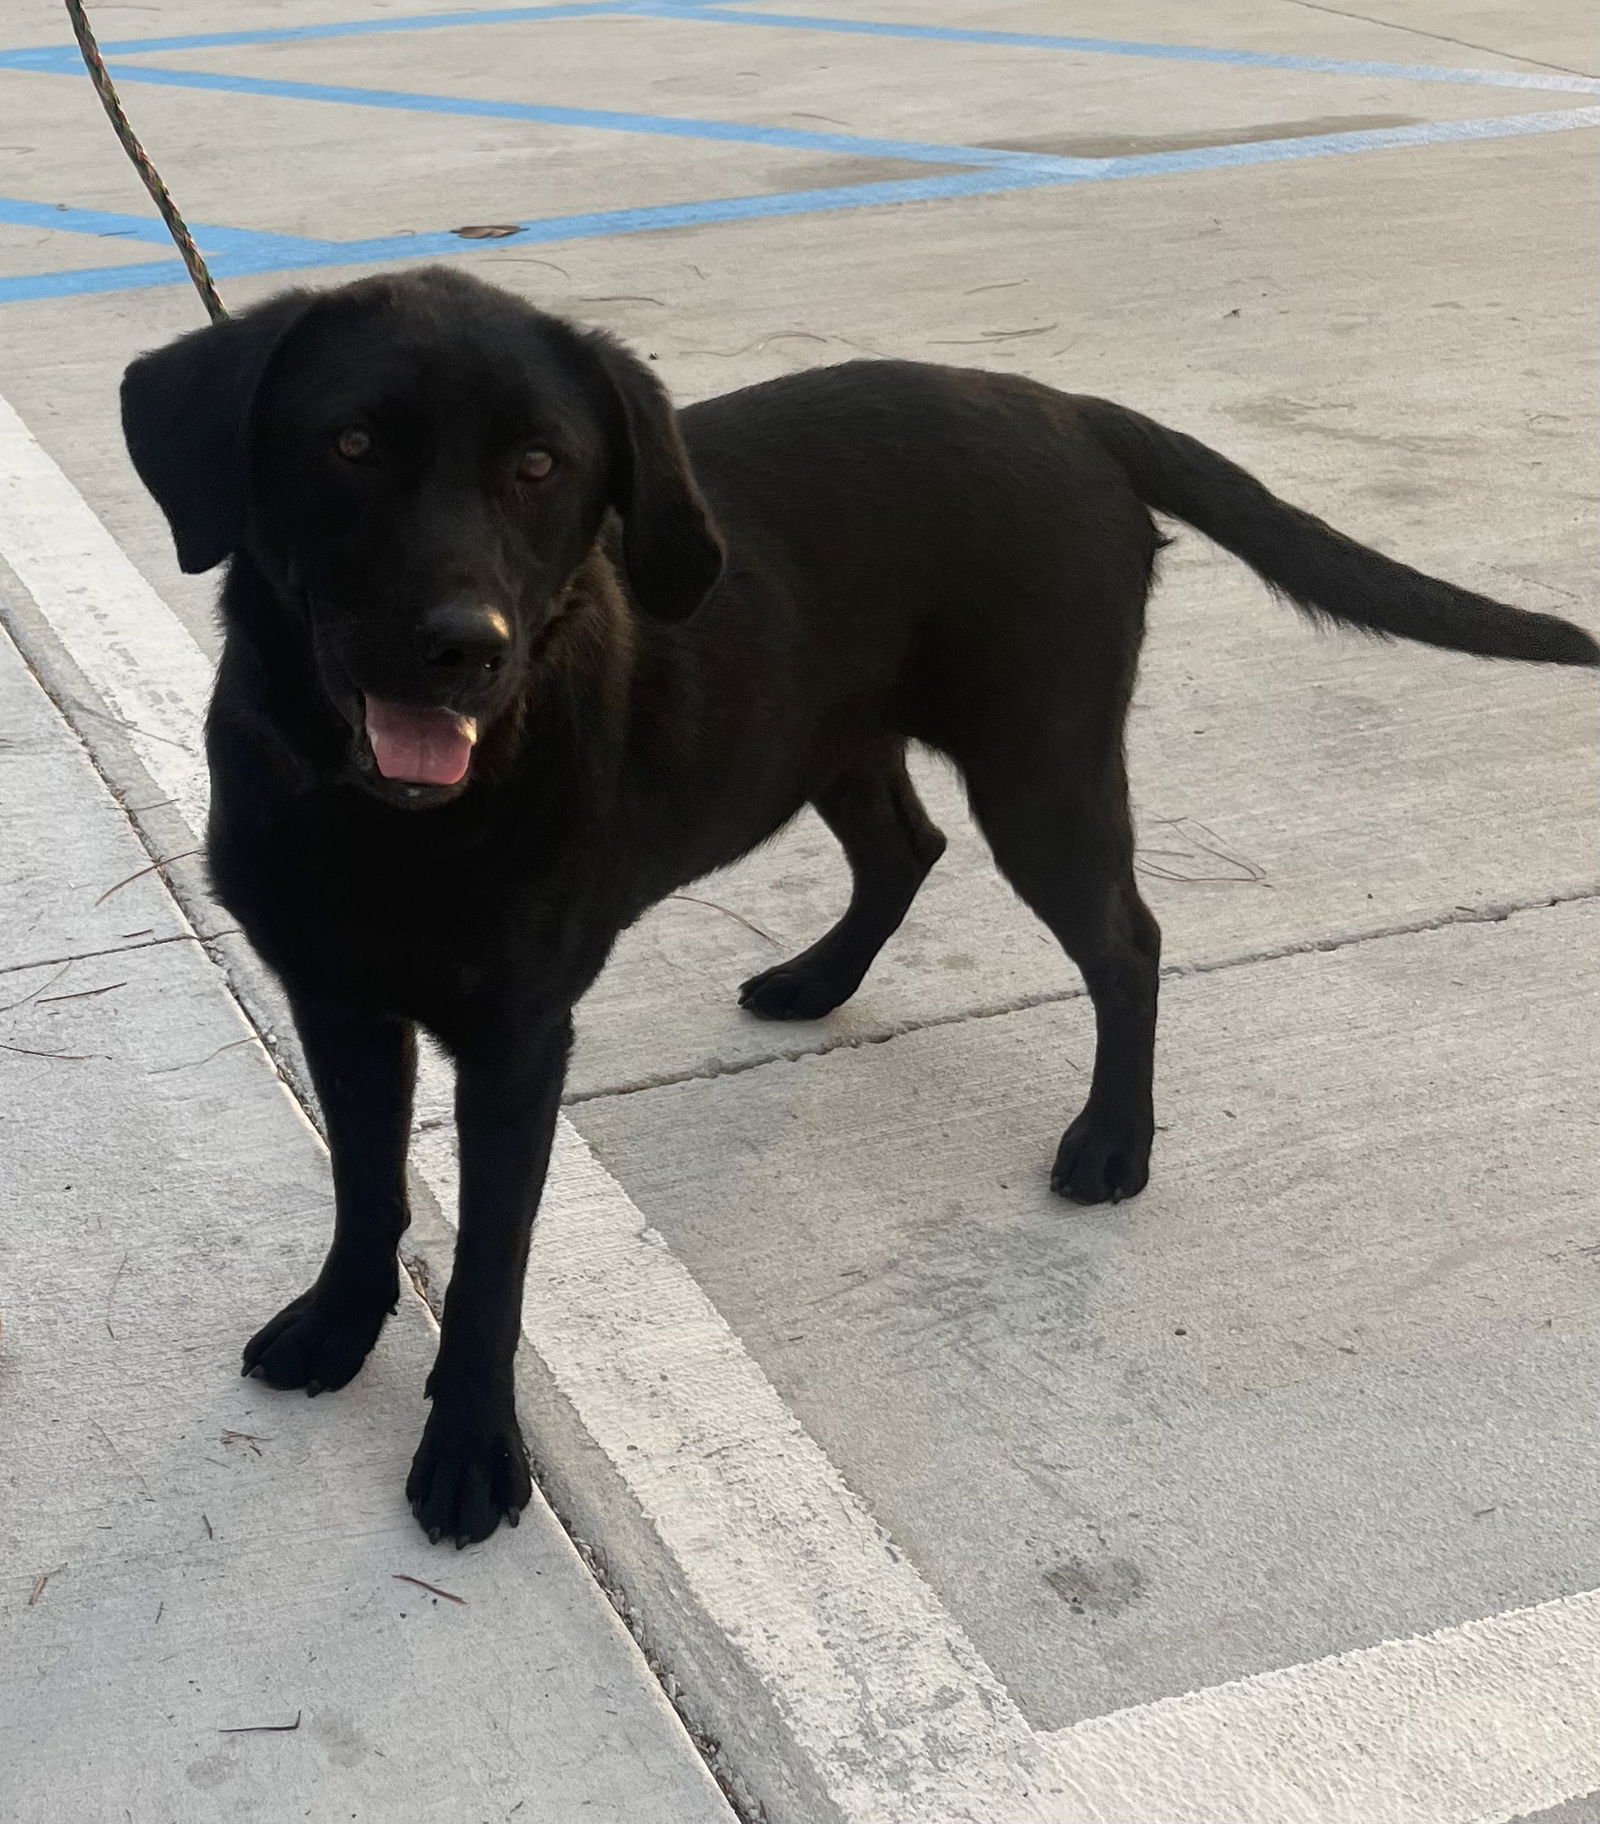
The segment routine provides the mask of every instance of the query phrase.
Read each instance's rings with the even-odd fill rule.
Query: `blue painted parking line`
[[[520,225],[517,234],[497,244],[506,246],[555,243],[757,219],[990,193],[1062,183],[1060,174],[1023,170],[958,172],[935,177],[853,185],[535,219]],[[243,230],[214,260],[205,231],[196,232],[217,280],[322,267],[380,264],[403,259],[436,259],[483,248],[450,232],[398,236],[364,241],[303,243],[304,256],[287,258],[269,235],[255,248]],[[142,288],[188,281],[182,262],[173,260],[0,278],[0,304]]]
[[[1600,127],[1600,106],[1278,140],[1099,160],[1035,160],[920,178],[536,219],[523,223],[506,245],[546,244],[786,216],[1200,171],[1409,147]],[[460,254],[470,246],[448,231],[339,243],[203,227],[198,232],[219,279]],[[0,278],[0,304],[186,282],[187,274],[177,260]],[[85,219],[85,232],[105,232],[87,222],[128,220],[90,211],[56,213],[43,204],[6,204],[4,208],[31,211],[27,223],[69,228],[74,213]]]
[[[575,19],[611,15],[632,15],[964,44],[974,44],[1173,61],[1208,62],[1322,74],[1600,94],[1600,79],[1554,72],[1517,71],[1328,58],[1227,48],[982,29],[743,10],[710,0],[593,0],[588,4],[556,4],[419,15],[409,17],[113,41],[101,46],[105,54],[122,56],[271,44],[281,42]],[[77,51],[70,45],[0,51],[0,68],[55,70],[76,68]]]
[[[1229,64],[1249,67],[1399,80],[1600,94],[1600,78],[1556,73],[1341,59],[1214,47],[1010,31],[747,10],[710,0],[592,0],[587,4],[551,4],[423,14],[394,18],[120,40],[103,43],[104,54],[124,56],[380,34],[556,21],[610,15],[650,16],[719,23],[1161,60]],[[78,52],[71,44],[0,51],[0,68],[57,70],[77,68]]]
[[[270,28],[100,41],[103,56],[180,52],[421,31],[592,17],[635,10],[635,0],[589,0],[585,3],[526,6]],[[0,68],[56,71],[81,69],[80,54],[75,44],[0,50]],[[696,7],[686,4],[685,13],[692,13]]]
[[[248,76],[234,73],[165,68],[118,61],[109,66],[118,82],[179,87],[264,98],[422,113],[524,121],[583,130],[754,145],[845,156],[1038,172],[1062,179],[1104,177],[1110,164],[1140,166],[1142,161],[1073,158],[959,144],[881,138],[685,116],[659,115]],[[1508,123],[1521,119],[1531,123],[1519,130],[1538,133],[1580,123],[1587,110],[1572,109],[1480,120],[1425,122],[1411,127],[1373,130],[1372,146],[1423,144],[1473,137],[1503,137],[1517,129]],[[1223,163],[1309,155],[1280,148],[1318,144],[1325,151],[1369,150],[1368,134],[1356,133],[1254,142],[1242,148],[1240,161],[1230,160],[1225,146],[1172,155],[1171,169],[1201,169]]]
[[[119,238],[171,247],[170,234],[159,217],[149,217],[0,197],[0,223],[101,238]],[[338,243],[265,231],[191,222],[190,226],[207,255],[270,248],[278,255],[292,261]]]
[[[1269,140],[1092,161],[1103,168],[1096,175],[1112,178],[1156,176],[1430,145],[1507,138],[1600,127],[1600,106],[1467,119]]]
[[[84,268],[0,278],[0,305],[130,290],[140,290],[190,282],[183,263],[175,258],[163,261],[133,262],[124,265]],[[217,277],[228,277],[221,260],[212,263]],[[283,271],[297,271],[297,266],[289,265]]]
[[[933,163],[1023,168],[1092,165],[1095,161],[1071,160],[986,148],[774,127],[753,123],[637,113],[255,77],[230,73],[163,68],[119,61],[108,66],[118,83],[146,83],[263,97],[434,114],[537,122],[549,125],[629,134],[728,142],[863,157]]]
[[[505,101],[160,67],[127,59],[164,51],[222,49],[300,40],[623,15],[1301,71],[1600,94],[1600,80],[1572,76],[1329,59],[1229,49],[752,11],[717,0],[590,0],[121,41],[106,45],[119,81],[315,103],[536,122],[562,128],[708,141],[956,167],[926,178],[864,183],[533,219],[518,226],[518,244],[544,243],[1135,177],[1166,175],[1445,142],[1507,137],[1600,125],[1600,107],[1265,141],[1111,159],[1064,158],[990,148],[765,126],[761,124]],[[221,278],[446,256],[466,251],[460,238],[448,232],[345,241],[201,224],[196,235]],[[0,279],[0,302],[176,283],[185,276],[178,261],[168,259]],[[0,223],[161,245],[166,234],[157,219],[0,198]],[[78,76],[77,49],[61,46],[0,53],[0,69]]]
[[[1247,67],[1437,83],[1480,85],[1600,94],[1600,79],[1557,73],[1506,71],[1332,58],[1141,41],[1128,41],[743,10],[720,4],[686,6],[679,0],[648,0],[634,10],[652,15],[701,21],[963,44],[976,44],[1172,61],[1228,64]]]
[[[167,229],[159,217],[144,217],[99,210],[75,208],[10,198],[0,198],[0,223],[98,237],[124,237],[140,241],[171,243]]]

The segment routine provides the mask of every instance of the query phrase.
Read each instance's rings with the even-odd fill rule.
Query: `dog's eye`
[[[536,449],[525,452],[518,463],[517,476],[520,482],[537,482],[546,478],[554,471],[555,459],[548,451]]]
[[[373,441],[371,435],[365,430],[355,427],[349,427],[339,432],[335,440],[335,446],[340,456],[353,462],[366,460],[372,453]]]

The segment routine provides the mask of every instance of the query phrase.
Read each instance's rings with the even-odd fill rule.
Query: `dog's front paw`
[[[802,959],[774,966],[745,981],[739,989],[739,1006],[757,1017],[768,1020],[808,1021],[824,1018],[849,998],[856,984],[843,983],[826,970],[806,965]]]
[[[1117,1202],[1137,1195],[1148,1184],[1152,1131],[1148,1125],[1113,1121],[1093,1114],[1086,1107],[1070,1125],[1061,1139],[1050,1180],[1051,1190],[1064,1197],[1083,1204]]]
[[[459,1547],[487,1538],[503,1519],[515,1526],[533,1491],[525,1448],[514,1410],[508,1409],[502,1418],[464,1417],[436,1405],[429,1419],[407,1481],[406,1493],[415,1517],[432,1542],[450,1538]]]
[[[356,1375],[375,1342],[393,1302],[383,1300],[357,1307],[346,1304],[331,1305],[313,1288],[288,1304],[245,1345],[242,1374],[259,1377],[280,1390],[304,1387],[309,1395],[342,1387]]]

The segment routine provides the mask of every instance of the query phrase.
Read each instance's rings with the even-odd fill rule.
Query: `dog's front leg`
[[[318,1096],[332,1156],[335,1196],[335,1226],[332,1244],[316,1282],[265,1325],[244,1348],[243,1370],[281,1388],[305,1387],[310,1394],[344,1386],[360,1368],[399,1297],[397,1245],[409,1219],[406,1192],[406,1153],[416,1069],[414,1028],[407,1022],[384,1018],[317,997],[290,992],[294,1020]]]
[[[459,1228],[452,1275],[444,1306],[440,1347],[427,1387],[433,1406],[406,1486],[412,1509],[430,1539],[452,1538],[458,1546],[487,1537],[504,1517],[514,1524],[531,1495],[531,1480],[515,1408],[512,1362],[520,1335],[522,1293],[532,1225],[545,1178],[572,1036],[570,1016],[488,1045],[475,1045],[457,1054],[456,1112],[460,1158]]]

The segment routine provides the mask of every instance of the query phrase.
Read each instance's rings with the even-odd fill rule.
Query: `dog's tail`
[[[1567,665],[1600,666],[1600,644],[1584,630],[1562,618],[1512,607],[1421,573],[1357,543],[1310,514],[1278,499],[1249,474],[1193,438],[1108,401],[1081,396],[1075,402],[1094,436],[1123,469],[1146,506],[1182,520],[1243,560],[1271,587],[1313,620],[1354,626],[1380,637],[1399,637],[1476,655]]]

